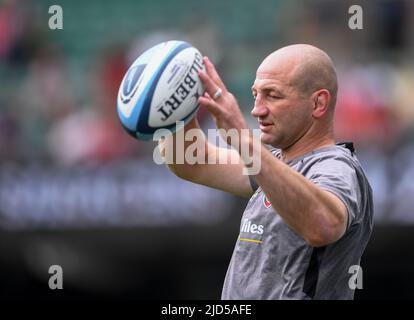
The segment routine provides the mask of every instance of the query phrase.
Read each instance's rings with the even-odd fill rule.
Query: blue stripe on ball
[[[148,133],[136,132],[136,137],[141,140],[147,140],[145,141],[152,140],[153,140],[154,133],[159,129],[156,127],[152,133]],[[180,121],[183,121],[185,126],[190,120],[191,120],[197,111],[199,107],[199,105],[197,105],[197,107],[188,115],[183,119]],[[164,130],[166,129],[170,131],[172,132],[170,133],[175,133],[177,128],[176,124],[174,124],[164,127],[159,130]],[[132,135],[134,136],[133,132]]]

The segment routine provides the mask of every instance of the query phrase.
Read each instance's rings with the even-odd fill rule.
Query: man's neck
[[[318,139],[314,139],[310,141],[303,141],[302,139],[286,149],[282,149],[281,151],[282,161],[286,162],[306,154],[312,151],[326,147],[331,146],[335,144],[335,140],[333,136],[327,135],[322,138]]]

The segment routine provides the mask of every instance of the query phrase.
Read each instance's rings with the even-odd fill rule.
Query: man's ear
[[[320,118],[324,116],[329,110],[329,106],[331,98],[331,96],[328,90],[326,89],[320,89],[313,94],[314,96],[314,103],[312,116],[316,118]]]

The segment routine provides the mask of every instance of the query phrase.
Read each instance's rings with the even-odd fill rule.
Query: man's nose
[[[266,106],[263,102],[261,95],[257,95],[256,97],[254,106],[251,112],[251,114],[253,117],[257,117],[257,118],[266,116],[268,112],[268,108]]]

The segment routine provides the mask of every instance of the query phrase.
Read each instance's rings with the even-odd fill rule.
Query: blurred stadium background
[[[311,43],[329,52],[337,67],[340,85],[336,123],[338,140],[353,140],[374,189],[375,211],[375,230],[362,261],[364,288],[356,293],[356,299],[387,299],[414,298],[414,1],[283,1],[279,0],[195,1],[159,1],[153,0],[91,1],[2,0],[0,8],[0,299],[32,298],[209,299],[219,298],[226,270],[238,232],[240,216],[247,201],[177,179],[164,167],[155,165],[151,157],[156,143],[135,141],[122,130],[116,115],[116,93],[126,68],[144,50],[161,41],[172,39],[188,40],[215,63],[229,88],[237,97],[247,118],[253,103],[250,91],[257,66],[266,55],[277,48],[291,43]],[[64,290],[48,290],[48,267],[54,263],[63,267]],[[48,7],[55,3],[63,8],[63,30],[50,30]],[[363,30],[350,30],[348,9],[354,3],[363,7]],[[198,115],[204,128],[213,126],[209,117],[202,109]],[[251,127],[256,127],[255,119],[249,119]]]

